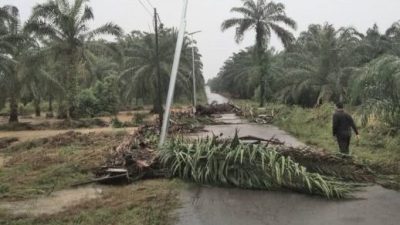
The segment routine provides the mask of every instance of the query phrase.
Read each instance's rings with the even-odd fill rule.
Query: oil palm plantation
[[[260,105],[264,107],[265,101],[266,85],[266,76],[268,73],[268,60],[265,53],[267,49],[272,33],[275,33],[282,42],[285,47],[289,46],[295,39],[292,33],[286,27],[292,29],[296,29],[296,22],[285,14],[285,6],[281,3],[268,2],[265,0],[242,0],[243,4],[241,7],[235,7],[231,9],[231,12],[240,14],[242,17],[232,18],[224,21],[221,27],[223,31],[233,27],[236,27],[236,34],[235,39],[238,43],[243,39],[244,35],[247,31],[254,30],[256,34],[256,38],[255,51],[259,67],[260,87]]]
[[[310,25],[308,31],[301,34],[296,44],[291,51],[286,52],[286,69],[285,74],[282,78],[286,84],[280,92],[280,98],[286,99],[296,103],[300,103],[304,97],[309,100],[301,103],[308,106],[317,105],[332,100],[344,100],[347,94],[346,88],[350,77],[353,74],[351,69],[358,64],[358,57],[352,52],[360,45],[361,37],[357,31],[351,28],[344,28],[337,30],[329,23],[324,25]]]
[[[76,0],[71,3],[67,0],[49,0],[46,2],[35,6],[31,17],[27,24],[28,30],[33,32],[42,38],[47,46],[59,63],[63,65],[62,73],[59,82],[65,84],[62,95],[60,95],[60,108],[59,112],[61,117],[65,117],[69,119],[74,115],[74,111],[76,107],[76,97],[78,93],[80,80],[83,74],[79,72],[80,67],[85,66],[91,58],[90,45],[94,42],[89,42],[99,35],[104,34],[118,36],[123,32],[120,27],[111,23],[108,23],[94,30],[89,29],[89,22],[95,18],[92,9],[88,4],[89,0]]]
[[[120,45],[124,50],[124,58],[123,67],[125,70],[121,72],[120,79],[125,87],[124,99],[128,99],[140,98],[146,101],[151,100],[154,105],[154,111],[158,113],[157,94],[158,90],[157,77],[157,65],[154,34],[142,33],[135,32],[126,36]],[[160,32],[159,51],[160,68],[161,72],[162,95],[166,96],[167,89],[169,80],[169,76],[172,65],[172,61],[174,53],[174,45],[177,35],[177,31],[170,29],[165,29]],[[191,86],[192,54],[189,47],[190,42],[185,38],[177,80],[177,87],[176,96],[184,96],[191,97]],[[202,66],[199,55],[196,48],[196,55],[197,69],[196,78],[199,85],[204,85],[204,80],[202,76]]]
[[[234,54],[227,60],[226,60],[217,77],[212,80],[209,84],[212,90],[222,93],[230,93],[231,97],[242,98],[252,98],[254,94],[254,89],[256,88],[258,81],[256,78],[257,74],[257,64],[254,62],[254,58],[252,53],[253,49],[247,49]]]
[[[0,9],[1,13],[0,26],[0,90],[5,94],[1,96],[8,98],[10,109],[10,113],[9,122],[11,123],[18,122],[18,106],[21,90],[25,85],[29,85],[27,82],[29,72],[27,68],[30,63],[32,58],[36,55],[37,46],[34,40],[30,38],[21,25],[18,8],[12,6],[5,6]]]
[[[352,91],[352,98],[356,100],[361,100],[363,108],[363,112],[365,116],[373,114],[377,115],[391,128],[395,130],[400,130],[400,58],[392,55],[384,55],[368,63],[364,68],[360,70],[359,76],[354,81],[354,85]]]

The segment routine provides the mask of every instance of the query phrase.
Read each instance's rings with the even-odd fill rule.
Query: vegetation
[[[181,184],[176,181],[161,180],[141,181],[136,184],[123,187],[115,187],[105,190],[99,198],[93,200],[89,200],[78,205],[68,208],[63,212],[52,215],[45,215],[33,217],[25,216],[15,216],[11,215],[6,212],[0,212],[0,224],[17,225],[68,225],[72,224],[83,225],[111,224],[130,225],[165,225],[174,224],[175,218],[171,213],[173,209],[179,206],[177,192]]]
[[[0,91],[7,94],[0,96],[0,109],[7,108],[10,122],[18,122],[20,103],[34,105],[36,116],[40,116],[43,99],[48,101],[48,117],[53,116],[53,106],[57,106],[57,114],[58,118],[76,119],[82,117],[91,117],[108,114],[112,115],[121,110],[130,109],[137,105],[154,104],[156,96],[155,76],[156,52],[154,34],[134,31],[126,35],[118,25],[108,23],[96,29],[89,29],[89,24],[94,18],[94,13],[89,4],[89,0],[49,0],[34,7],[30,18],[23,25],[19,19],[18,9],[13,6],[1,6],[0,14]],[[170,69],[172,65],[173,54],[177,33],[175,29],[160,26],[160,57],[162,81],[162,95],[166,97]],[[186,38],[183,49],[177,84],[176,100],[189,103],[192,90],[191,74],[192,62],[191,47],[196,42]],[[195,47],[196,77],[198,86],[204,85],[202,70],[201,56]],[[199,96],[204,96],[204,90],[199,88]],[[100,39],[100,34],[108,39]]]
[[[399,56],[399,27],[397,22],[382,35],[375,24],[365,35],[355,29],[345,27],[337,29],[331,24],[326,23],[322,25],[314,24],[309,26],[308,30],[301,33],[299,37],[282,51],[278,52],[273,49],[269,50],[268,59],[263,62],[268,64],[269,78],[268,95],[263,97],[269,101],[311,107],[318,106],[324,103],[341,101],[356,106],[368,106],[363,108],[378,109],[384,100],[394,103],[396,96],[391,90],[398,90],[398,82],[391,82],[391,88],[387,85],[397,74],[396,63]],[[245,99],[258,99],[258,95],[262,85],[258,81],[257,69],[258,65],[252,53],[254,46],[235,54],[226,61],[217,77],[208,83],[214,91],[227,94],[233,97]],[[375,101],[374,97],[378,91],[381,101]],[[387,92],[380,92],[378,86],[383,89],[389,88]],[[385,109],[393,112],[394,108],[384,107]],[[369,87],[363,87],[368,81]],[[386,78],[387,83],[383,83]]]
[[[236,103],[252,111],[252,116],[263,115],[274,115],[273,123],[298,138],[307,145],[315,146],[326,150],[333,153],[338,153],[338,148],[331,132],[331,126],[332,113],[335,107],[333,104],[324,104],[317,108],[305,108],[298,106],[289,106],[281,104],[277,104],[271,105],[265,109],[257,109],[257,103],[254,102],[248,101],[236,101]],[[367,124],[363,128],[359,130],[361,138],[359,141],[353,138],[350,150],[356,161],[367,165],[376,171],[382,174],[400,174],[400,152],[398,151],[399,135],[394,135],[391,129],[373,116],[365,118],[364,111],[356,108],[348,109],[352,114],[357,124],[361,125],[363,120],[367,120]]]
[[[18,200],[17,205],[25,204],[30,204],[30,199],[38,197],[46,198],[50,193],[71,188],[72,184],[85,181],[90,177],[92,169],[102,165],[104,157],[109,153],[109,149],[119,144],[127,133],[123,132],[116,132],[114,133],[86,134],[72,133],[60,134],[55,137],[21,143],[1,153],[8,157],[5,164],[0,170],[0,198],[3,202],[8,200],[12,205],[14,200]],[[178,181],[170,180],[139,181],[133,185],[121,187],[103,187],[103,192],[93,199],[84,199],[76,205],[67,206],[63,212],[47,215],[30,215],[29,211],[24,215],[14,215],[12,211],[0,209],[0,224],[20,225],[31,224],[83,224],[136,224],[153,225],[170,224],[174,219],[170,211],[178,206],[177,193],[181,185]]]
[[[323,177],[316,173],[311,173],[307,172],[306,168],[301,166],[290,159],[282,156],[272,148],[267,148],[261,145],[250,145],[240,144],[237,136],[232,140],[218,140],[216,136],[212,138],[196,140],[195,142],[186,140],[178,139],[170,141],[160,152],[161,160],[165,167],[169,168],[171,175],[185,179],[191,180],[197,183],[239,187],[243,188],[256,189],[273,190],[281,188],[285,188],[300,192],[319,195],[329,198],[344,198],[355,188],[352,185],[339,182],[327,177]]]
[[[344,102],[356,119],[361,131],[361,142],[353,148],[353,153],[362,160],[366,160],[375,166],[386,168],[393,173],[398,173],[398,151],[396,146],[399,140],[400,116],[400,85],[399,81],[400,33],[399,21],[395,23],[382,34],[377,25],[373,25],[365,34],[351,27],[336,28],[331,24],[312,24],[281,51],[277,51],[270,47],[267,53],[268,57],[262,61],[268,69],[268,84],[267,95],[262,97],[271,105],[265,110],[261,110],[261,114],[269,114],[271,109],[277,104],[286,113],[275,115],[275,123],[298,137],[308,144],[313,144],[332,151],[337,151],[336,146],[331,134],[331,116],[334,110],[333,103]],[[212,79],[208,83],[214,91],[236,98],[254,101],[258,100],[264,84],[258,81],[258,72],[259,64],[254,56],[253,49],[258,49],[255,45],[234,54],[227,60],[216,78]],[[252,103],[255,111],[256,106]]]
[[[257,72],[256,75],[259,76],[260,94],[260,106],[264,106],[264,101],[268,83],[267,82],[269,72],[268,69],[269,59],[268,54],[265,53],[268,47],[267,46],[273,32],[275,33],[285,46],[289,46],[294,39],[295,39],[292,33],[281,26],[283,24],[293,29],[296,29],[296,22],[292,19],[286,16],[285,11],[285,6],[281,3],[267,2],[264,0],[243,0],[243,7],[235,7],[230,10],[243,16],[240,18],[234,18],[226,20],[221,27],[223,31],[232,27],[236,27],[236,34],[235,38],[236,42],[241,42],[246,31],[254,29],[256,34],[256,43],[254,49],[255,58],[254,59]]]

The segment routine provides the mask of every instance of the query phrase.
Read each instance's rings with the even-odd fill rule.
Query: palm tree
[[[46,3],[40,4],[34,7],[32,16],[27,24],[27,29],[44,38],[45,42],[54,55],[64,66],[62,77],[59,82],[65,84],[64,93],[66,96],[66,105],[63,98],[61,100],[61,114],[69,119],[73,116],[73,113],[76,106],[76,97],[78,92],[79,80],[79,65],[90,62],[91,54],[89,45],[94,43],[89,41],[98,35],[105,34],[117,36],[121,35],[122,31],[120,27],[111,23],[106,24],[94,30],[90,30],[88,22],[94,19],[93,11],[88,5],[89,0],[75,0],[72,5],[68,0],[48,0]]]
[[[400,127],[400,58],[392,55],[384,55],[368,63],[360,72],[358,79],[354,79],[354,84],[352,92],[352,98],[361,100],[364,111],[364,115],[372,114],[376,114],[393,129],[398,130]]]
[[[329,23],[324,25],[310,25],[308,31],[301,34],[296,44],[291,51],[286,52],[286,72],[282,79],[285,80],[286,86],[280,92],[280,99],[290,99],[296,103],[302,101],[302,97],[307,96],[308,102],[302,103],[308,106],[313,105],[315,106],[330,100],[344,100],[348,80],[350,75],[352,75],[352,68],[358,64],[357,56],[352,53],[358,46],[361,40],[360,34],[354,28],[344,28],[337,30]]]
[[[229,93],[232,97],[243,98],[252,98],[254,94],[254,90],[256,87],[256,83],[254,79],[257,74],[257,65],[254,61],[253,53],[253,49],[249,48],[250,49],[243,50],[238,53],[233,54],[229,59],[225,61],[224,65],[221,69],[216,78],[212,80],[209,84],[212,90],[219,92],[225,93]]]
[[[34,53],[33,50],[35,48],[33,40],[22,30],[19,15],[19,10],[13,6],[5,6],[0,8],[0,76],[0,90],[8,97],[10,106],[10,113],[9,122],[11,123],[18,122],[18,103],[21,90],[26,80],[28,72],[25,67]]]
[[[157,87],[158,89],[156,68],[157,64],[155,52],[155,40],[154,34],[134,32],[126,37],[121,43],[121,47],[124,48],[124,59],[123,66],[125,70],[121,72],[120,77],[121,82],[126,86],[124,99],[132,99],[136,97],[151,99],[154,105],[154,111],[157,112]],[[159,53],[159,57],[161,73],[162,92],[165,97],[167,89],[174,51],[174,44],[177,34],[176,30],[165,29],[160,31]],[[181,96],[184,92],[187,96],[191,96],[191,77],[190,77],[192,65],[191,50],[189,47],[188,39],[185,39],[177,80],[176,96]],[[204,81],[201,70],[202,66],[199,55],[196,49],[197,74],[197,80],[199,85],[203,85]]]
[[[361,58],[360,65],[367,63],[391,51],[395,53],[396,49],[392,49],[391,43],[391,39],[395,39],[396,35],[396,24],[387,30],[386,34],[381,34],[378,26],[374,23],[373,27],[368,29],[365,36],[363,36],[362,41],[357,49],[355,50]],[[392,47],[397,48],[397,45]]]
[[[282,3],[266,2],[266,0],[242,0],[244,6],[240,7],[235,7],[231,9],[231,12],[242,14],[242,18],[232,18],[225,21],[220,28],[224,31],[232,27],[236,27],[236,34],[235,38],[236,42],[242,41],[245,33],[250,30],[255,30],[256,34],[256,43],[255,50],[258,61],[261,90],[260,97],[260,106],[264,106],[265,102],[266,80],[267,68],[265,68],[268,63],[265,52],[273,31],[277,35],[284,45],[287,48],[295,38],[291,32],[280,25],[285,25],[295,30],[297,26],[295,21],[286,15],[285,11],[285,7]]]

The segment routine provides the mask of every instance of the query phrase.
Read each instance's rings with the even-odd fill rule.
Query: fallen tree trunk
[[[198,105],[196,108],[196,115],[209,116],[216,114],[222,114],[231,113],[240,114],[241,110],[240,108],[233,104],[229,103],[226,103],[222,104],[214,104],[203,106],[205,105]]]
[[[158,159],[157,143],[158,139],[155,135],[158,131],[156,127],[147,126],[140,128],[133,136],[127,136],[123,142],[116,148],[111,150],[104,167],[94,172],[99,177],[107,175],[104,168],[123,168],[127,170],[130,178],[134,180],[140,177],[161,177],[165,175],[165,168],[160,163]],[[367,166],[358,163],[351,157],[347,157],[309,148],[297,148],[285,146],[284,143],[275,138],[269,139],[265,139],[252,136],[245,136],[238,138],[242,141],[257,141],[253,144],[262,143],[269,147],[269,145],[273,145],[277,152],[283,156],[289,157],[312,172],[316,172],[324,175],[336,177],[345,180],[361,182],[375,182],[374,173]]]

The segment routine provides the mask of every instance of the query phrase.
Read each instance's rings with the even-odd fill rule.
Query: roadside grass
[[[96,225],[106,225],[111,224],[128,225],[165,225],[172,224],[176,219],[172,211],[179,206],[178,197],[178,191],[182,184],[180,181],[159,179],[161,180],[156,180],[142,181],[129,186],[105,188],[100,198],[82,203],[76,206],[69,208],[64,212],[52,215],[47,215],[35,217],[23,216],[13,216],[5,212],[0,212],[0,224],[15,225]]]
[[[0,170],[0,202],[23,201],[47,196],[55,191],[70,189],[72,184],[90,179],[92,169],[103,165],[104,159],[108,154],[110,149],[118,145],[127,133],[119,131],[111,133],[97,133],[81,134],[70,132],[53,137],[24,142],[2,150],[1,154],[7,158],[5,165]],[[0,225],[10,225],[70,225],[74,224],[91,225],[106,225],[110,224],[131,225],[158,225],[171,224],[175,219],[174,214],[170,212],[179,206],[178,196],[179,190],[183,183],[177,180],[160,179],[156,180],[140,181],[134,184],[126,186],[103,186],[101,195],[96,199],[88,200],[71,207],[60,213],[49,215],[36,216],[32,215],[15,215],[10,211],[0,209]]]
[[[0,170],[0,200],[18,200],[36,197],[66,188],[75,183],[89,178],[91,169],[100,166],[103,162],[105,156],[112,147],[117,145],[124,138],[125,132],[90,134],[79,134],[70,132],[49,138],[41,139],[20,143],[3,151],[3,155],[8,158],[4,165]]]
[[[337,144],[332,135],[332,115],[335,109],[333,105],[327,104],[317,108],[304,108],[296,106],[275,105],[277,104],[268,105],[266,109],[258,109],[258,104],[252,101],[238,100],[234,102],[243,107],[256,109],[256,114],[275,114],[274,124],[284,130],[296,137],[305,144],[325,149],[332,152],[339,152]],[[358,141],[353,137],[350,150],[357,160],[369,165],[378,172],[384,174],[400,174],[400,135],[389,135],[382,126],[376,124],[361,126],[361,118],[354,109],[349,109],[359,127],[361,139]]]

